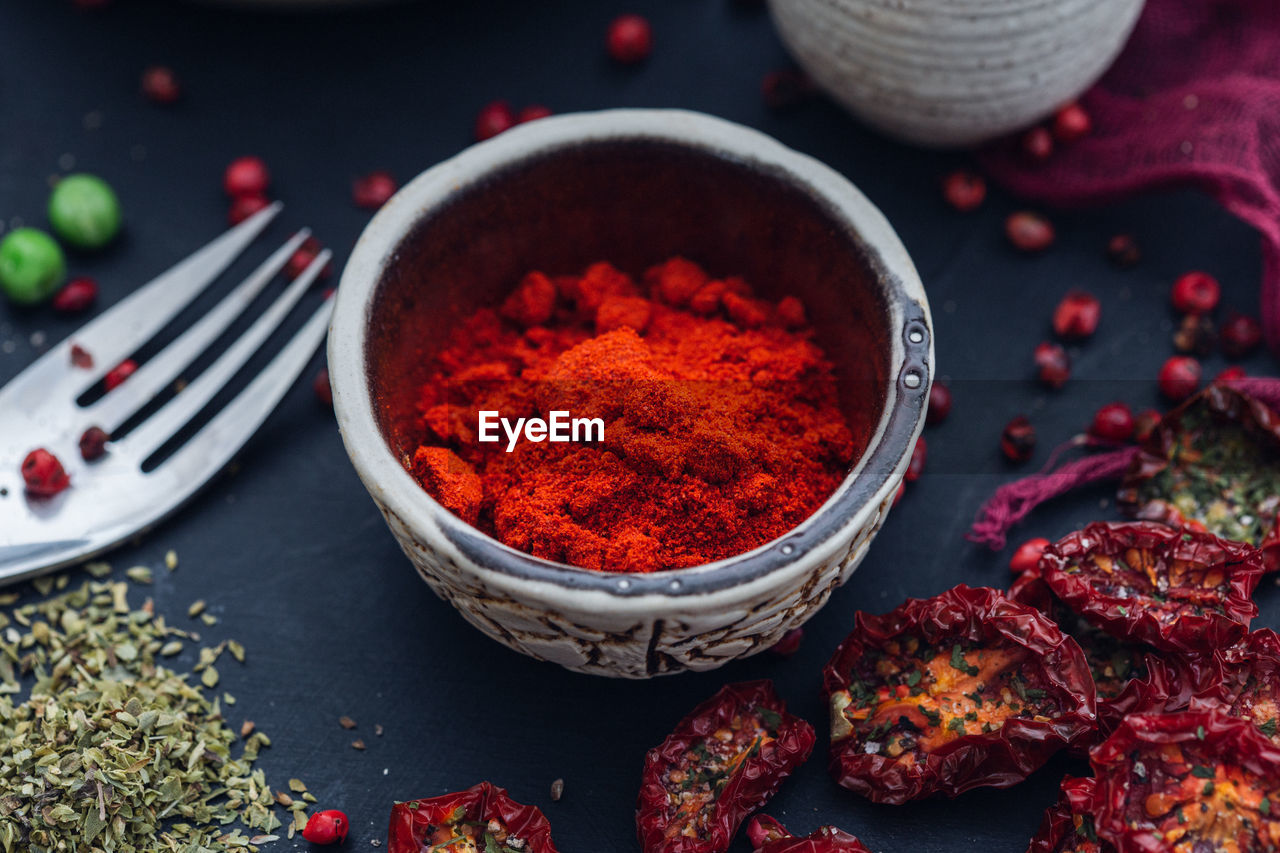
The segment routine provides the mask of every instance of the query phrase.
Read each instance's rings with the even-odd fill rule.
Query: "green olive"
[[[64,280],[66,267],[63,252],[56,242],[45,232],[31,228],[20,228],[12,231],[0,242],[0,288],[11,301],[21,304],[35,304],[51,296]]]
[[[75,174],[62,179],[55,187],[49,201],[48,216],[56,234],[69,245],[83,249],[99,249],[110,243],[119,232],[122,217],[119,203],[115,193],[105,181],[90,174]]]

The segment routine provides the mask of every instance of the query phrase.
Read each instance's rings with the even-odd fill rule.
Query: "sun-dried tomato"
[[[1263,551],[1267,571],[1280,569],[1280,433],[1280,415],[1259,400],[1231,387],[1215,383],[1165,415],[1143,445],[1119,488],[1118,506],[1135,517],[1211,532],[1221,537],[1254,545]]]
[[[636,814],[637,834],[644,853],[714,853],[727,850],[742,821],[771,798],[785,778],[808,757],[816,740],[813,728],[806,721],[787,713],[770,680],[729,684],[687,715],[661,745],[647,752]]]
[[[392,808],[388,839],[388,853],[474,853],[558,853],[551,838],[549,822],[538,808],[520,804],[511,799],[506,790],[484,781],[467,790],[430,798],[397,803]]]
[[[1067,777],[1062,782],[1059,801],[1046,811],[1039,829],[1030,842],[1027,853],[1110,853],[1115,849],[1109,844],[1099,839],[1095,830],[1093,813],[1096,794],[1096,787],[1094,778],[1079,778]]]
[[[754,817],[747,832],[755,853],[871,853],[856,837],[833,826],[822,826],[807,836],[801,837],[794,836],[778,821],[765,815]]]
[[[1280,748],[1280,636],[1270,629],[1264,628],[1250,633],[1239,643],[1212,655],[1211,659],[1200,658],[1192,663],[1199,668],[1197,691],[1190,703],[1193,710],[1219,709],[1231,715],[1252,721],[1263,734]]]
[[[1090,754],[1098,784],[1094,815],[1098,837],[1114,845],[1119,853],[1247,853],[1280,849],[1280,750],[1249,722],[1217,711],[1186,713],[1129,716],[1115,734]]]
[[[877,802],[900,803],[937,793],[953,796],[979,786],[1007,787],[1021,781],[1060,749],[1090,737],[1096,724],[1095,691],[1084,655],[1077,644],[1038,610],[1011,600],[997,590],[959,586],[931,599],[912,599],[882,617],[859,612],[855,626],[824,670],[824,684],[831,706],[831,773],[840,784]]]
[[[1218,538],[1212,534],[1182,530],[1152,522],[1113,523],[1100,521],[1066,536],[1046,549],[1038,568],[1055,595],[1076,612],[1114,636],[1133,642],[1145,642],[1163,651],[1182,652],[1206,651],[1231,645],[1244,636],[1258,611],[1250,597],[1262,574],[1261,554],[1251,546]]]

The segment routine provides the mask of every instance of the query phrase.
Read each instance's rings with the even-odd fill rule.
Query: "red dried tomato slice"
[[[952,797],[979,786],[1007,787],[1021,781],[1059,749],[1090,737],[1096,723],[1095,690],[1084,656],[1078,645],[1038,610],[1012,601],[997,590],[959,586],[931,599],[912,599],[882,617],[859,612],[855,626],[824,670],[824,684],[831,706],[831,773],[840,784],[877,802],[898,804],[938,792]]]
[[[762,815],[754,818],[750,824],[748,834],[755,853],[871,853],[856,837],[833,826],[822,826],[807,836],[795,837],[782,824],[770,817]]]
[[[788,713],[770,681],[764,680],[727,685],[684,718],[662,744],[647,752],[636,812],[637,834],[644,853],[716,853],[727,850],[742,821],[771,798],[785,778],[810,755],[816,739],[812,725]]]
[[[1237,717],[1252,721],[1263,735],[1280,748],[1280,636],[1270,629],[1263,628],[1248,634],[1240,643],[1213,655],[1211,659],[1201,659],[1194,662],[1199,668],[1199,684],[1191,705],[1193,710],[1218,709]]]
[[[1258,611],[1250,597],[1262,574],[1261,554],[1255,548],[1201,532],[1194,533],[1151,522],[1113,523],[1099,521],[1048,546],[1038,567],[1054,594],[1076,612],[1114,636],[1133,642],[1145,642],[1163,651],[1186,652],[1205,651],[1229,646],[1244,636]]]
[[[1096,787],[1094,778],[1079,778],[1067,777],[1062,781],[1059,801],[1046,811],[1039,829],[1030,842],[1027,853],[1111,853],[1114,849],[1110,844],[1099,839],[1095,830],[1093,813],[1095,805]]]
[[[1117,497],[1119,507],[1136,517],[1210,532],[1223,538],[1250,543],[1263,551],[1265,568],[1269,571],[1280,569],[1280,434],[1280,415],[1258,400],[1233,388],[1214,384],[1165,415],[1146,441],[1123,481]]]
[[[549,822],[538,808],[517,803],[501,788],[482,782],[467,790],[426,799],[397,803],[392,808],[388,839],[388,853],[472,853],[477,850],[492,853],[558,853],[551,839]]]
[[[1112,736],[1090,754],[1097,782],[1095,821],[1098,837],[1116,846],[1119,853],[1245,853],[1280,849],[1280,751],[1252,723],[1216,711],[1187,713],[1130,716]]]

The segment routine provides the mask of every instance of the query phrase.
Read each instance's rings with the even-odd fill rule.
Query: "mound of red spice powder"
[[[814,341],[801,301],[789,296],[776,303],[759,299],[741,278],[713,279],[687,259],[673,258],[648,270],[640,283],[606,263],[596,263],[579,276],[526,275],[498,309],[480,309],[457,325],[432,365],[418,404],[424,438],[412,461],[413,474],[448,509],[508,545],[536,556],[597,570],[643,572],[697,565],[749,551],[787,532],[813,513],[838,487],[855,457],[853,434],[838,406],[832,367]],[[605,421],[602,442],[520,442],[508,453],[506,437],[494,444],[476,440],[480,410],[498,411],[503,418],[546,417],[554,409]]]

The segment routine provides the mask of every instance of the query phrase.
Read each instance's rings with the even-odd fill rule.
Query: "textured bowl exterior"
[[[1107,70],[1125,43],[1142,10],[1142,0],[828,0],[768,0],[779,33],[792,54],[821,87],[861,119],[892,136],[929,147],[948,147],[976,144],[1028,126],[1080,95]]]
[[[375,216],[358,243],[339,285],[328,351],[336,414],[348,455],[406,555],[430,587],[484,633],[524,654],[586,673],[635,678],[710,668],[764,650],[814,614],[857,567],[884,521],[922,427],[933,362],[932,328],[923,288],[904,248],[878,210],[839,174],[757,132],[709,116],[673,110],[615,110],[598,113],[560,116],[524,125],[470,149],[414,179]],[[885,410],[865,454],[834,496],[797,529],[753,552],[702,566],[641,575],[595,572],[535,558],[497,542],[446,511],[408,473],[386,444],[373,412],[366,357],[371,307],[384,270],[397,261],[397,248],[418,222],[438,211],[455,194],[507,164],[565,147],[620,140],[661,139],[720,157],[755,163],[820,196],[873,254],[877,285],[885,295],[891,353]]]

